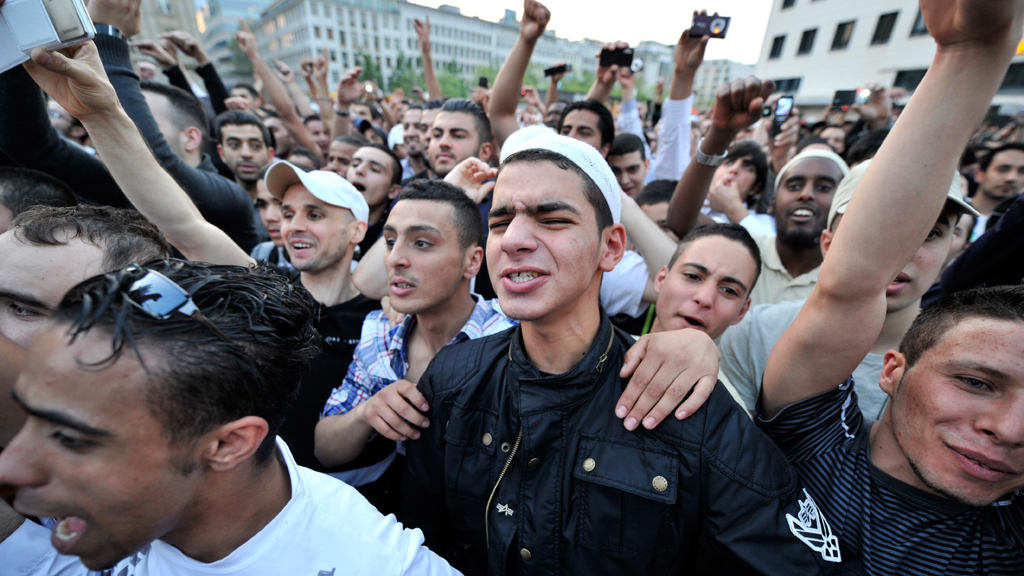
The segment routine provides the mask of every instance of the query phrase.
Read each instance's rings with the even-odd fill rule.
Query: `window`
[[[796,93],[799,89],[801,82],[801,78],[788,78],[784,79],[775,79],[776,87],[776,92],[787,93]]]
[[[334,32],[335,31],[331,28],[327,28],[326,31],[326,36],[328,40],[333,40]]]
[[[386,66],[389,68],[393,67],[392,66],[392,59],[389,57],[387,57],[386,60]]]
[[[792,8],[795,4],[795,0],[783,0],[782,7],[782,9]]]
[[[840,23],[837,27],[836,32],[832,43],[831,50],[838,50],[845,49],[848,47],[854,28],[855,21],[851,21]]]
[[[384,45],[386,49],[390,49],[391,45],[391,40],[389,37],[385,37],[384,40]]]
[[[919,10],[910,34],[911,37],[926,35],[930,34],[929,33],[924,21],[922,12]]]
[[[314,33],[314,37],[317,39],[321,38],[321,31],[320,27],[316,26],[315,25],[313,29]]]
[[[339,31],[339,36],[340,46],[342,47],[346,47],[346,33],[343,31]]]
[[[785,35],[774,37],[769,58],[772,59],[776,59],[780,57],[782,53],[785,39]]]
[[[281,36],[281,48],[284,49],[290,48],[295,42],[295,33],[290,32]]]
[[[337,52],[334,50],[330,50],[330,61],[332,62],[336,62],[337,60]]]
[[[286,16],[283,14],[279,15],[278,15],[276,20],[278,29],[283,29],[286,25]]]
[[[810,29],[803,32],[798,50],[798,55],[803,55],[808,54],[812,51],[816,35],[817,29]]]
[[[1000,87],[1000,92],[1005,91],[1011,91],[1017,93],[1024,91],[1024,63],[1015,63],[1010,65],[1003,82]]]
[[[311,9],[312,15],[316,16],[319,15],[319,8],[318,4],[314,3],[311,3]]]
[[[899,70],[893,84],[894,87],[901,87],[911,91],[915,90],[920,83],[928,69],[914,69],[912,70]]]
[[[158,0],[158,9],[161,14],[169,15],[173,14],[172,6],[170,0]]]
[[[349,68],[349,56],[347,52],[343,52],[345,53],[342,53],[342,62],[345,69]]]
[[[888,43],[892,33],[898,14],[898,11],[884,14],[879,17],[878,22],[871,41],[871,45],[882,45]]]

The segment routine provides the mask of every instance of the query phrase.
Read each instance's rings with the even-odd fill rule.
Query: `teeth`
[[[531,272],[521,272],[519,273],[514,273],[507,276],[514,282],[521,283],[529,281],[539,276],[539,274]]]
[[[56,525],[55,534],[61,541],[69,541],[78,536],[82,532],[72,532],[69,527],[68,518],[64,518]]]
[[[313,246],[311,244],[303,243],[293,243],[292,246],[296,249],[305,249],[310,248]]]
[[[411,288],[412,286],[411,284],[405,283],[396,283],[395,286],[401,288]]]
[[[793,212],[794,217],[795,216],[812,216],[813,214],[810,210],[802,209],[798,209]]]

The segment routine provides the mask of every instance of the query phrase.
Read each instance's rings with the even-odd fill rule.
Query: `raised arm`
[[[563,72],[561,73],[553,74],[549,80],[549,88],[545,97],[545,109],[549,109],[551,105],[558,101],[558,85],[567,73]],[[554,66],[564,65],[568,64],[564,61],[556,61]]]
[[[320,149],[308,128],[303,124],[302,119],[297,112],[286,88],[270,68],[260,54],[255,36],[243,20],[241,30],[236,33],[237,40],[239,47],[252,63],[254,72],[262,79],[268,98],[289,131],[300,145],[310,150],[315,154],[321,155]]]
[[[365,83],[358,79],[364,68],[357,66],[346,71],[342,76],[338,85],[336,101],[337,111],[329,125],[332,140],[340,136],[350,134],[352,130],[351,111],[351,105],[357,102],[363,92]]]
[[[550,18],[550,11],[542,4],[534,0],[525,0],[519,37],[496,76],[489,100],[488,111],[496,145],[499,150],[508,136],[520,128],[515,113],[519,102],[520,92],[529,62],[538,39],[542,36]]]
[[[615,65],[609,66],[600,66],[600,52],[594,56],[599,60],[594,83],[591,87],[586,95],[587,99],[595,99],[602,103],[606,102],[619,76],[619,66]],[[628,48],[628,43],[620,41],[603,45],[602,51],[606,50],[610,51]]]
[[[939,216],[964,146],[983,117],[1004,76],[1020,38],[1024,1],[950,0],[921,0],[921,9],[926,25],[939,46],[930,68],[857,187],[819,273],[818,280],[804,307],[773,349],[763,377],[762,414],[770,417],[789,404],[833,388],[845,380],[863,359],[880,332],[885,316],[885,289],[916,252]]]
[[[720,155],[725,153],[738,131],[758,121],[766,97],[775,89],[772,80],[762,81],[753,77],[722,84],[717,94],[712,117],[712,124],[700,145],[703,152],[710,155]],[[666,223],[680,239],[695,226],[715,172],[717,168],[694,161],[690,162],[678,183],[669,205]]]
[[[134,123],[121,106],[113,87],[107,79],[95,45],[90,42],[68,50],[65,55],[36,48],[32,54],[32,60],[25,63],[25,67],[39,85],[71,114],[81,121],[90,135],[96,148],[114,179],[139,211],[158,227],[171,243],[190,259],[223,264],[247,265],[253,262],[225,233],[205,220],[190,199],[169,174],[160,167]]]
[[[294,71],[287,64],[280,60],[274,59],[274,65],[271,70],[277,80],[283,84],[291,101],[294,105],[301,119],[314,114],[313,110],[306,95],[301,89],[296,80]]]
[[[643,256],[651,281],[655,278],[663,266],[667,265],[677,245],[659,226],[644,213],[633,198],[622,192],[621,223],[625,226],[628,238],[634,242],[638,252]]]
[[[327,77],[329,69],[329,50],[324,46],[322,53],[312,60],[312,76],[306,79],[310,82],[311,91],[319,106],[321,119],[324,123],[324,125],[330,127],[333,123],[336,116],[333,109],[333,103],[328,85]]]
[[[230,95],[209,57],[198,41],[187,32],[179,30],[160,34],[160,38],[170,42],[184,54],[195,59],[198,65],[195,71],[203,79],[206,90],[210,98],[211,104],[215,113],[219,114],[227,110],[224,102]]]
[[[424,22],[414,18],[414,30],[417,35],[421,52],[425,80],[430,99],[443,99],[443,91],[437,78],[432,59],[430,39],[430,27],[429,16],[425,16]]]

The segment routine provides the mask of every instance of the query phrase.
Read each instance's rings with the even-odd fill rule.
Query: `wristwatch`
[[[111,25],[96,23],[94,25],[96,34],[102,34],[114,37],[123,41],[128,41],[127,37],[117,28]]]
[[[351,113],[349,109],[344,110],[340,110],[336,108],[333,109],[333,110],[335,114],[346,117],[351,115]]]
[[[705,166],[714,167],[720,166],[726,158],[727,153],[719,155],[713,155],[707,154],[702,151],[702,147],[704,140],[703,138],[699,141],[694,159],[698,163]]]

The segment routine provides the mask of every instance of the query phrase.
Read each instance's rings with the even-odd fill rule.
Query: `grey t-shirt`
[[[725,332],[720,341],[721,368],[738,392],[747,410],[754,410],[759,395],[762,376],[770,353],[775,344],[795,319],[806,300],[799,300],[772,304],[764,304],[752,307],[742,321]],[[883,364],[883,355],[869,353],[854,371],[853,376],[858,385],[859,404],[864,417],[871,421],[879,419],[888,397],[878,384],[880,374]]]

